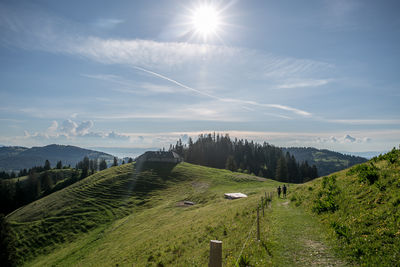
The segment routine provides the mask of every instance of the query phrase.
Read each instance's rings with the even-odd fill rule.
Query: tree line
[[[4,171],[0,172],[0,179],[11,179],[26,176],[30,173],[35,172],[41,172],[52,169],[51,168],[51,165],[49,160],[46,160],[43,166],[35,166],[29,169],[23,169],[18,172],[17,173],[13,171],[9,173]],[[62,165],[62,161],[58,161],[55,168],[58,169],[63,169],[61,168],[67,169],[65,168],[70,168],[70,165],[66,166],[64,166]]]
[[[46,160],[43,166],[36,166],[27,170],[26,169],[19,171],[27,177],[15,180],[0,179],[0,213],[6,214],[22,206],[30,203],[42,197],[66,187],[98,171],[107,169],[107,163],[103,158],[99,161],[95,159],[89,159],[88,157],[84,157],[84,159],[77,163],[74,169],[69,166],[63,166],[61,161],[58,161],[55,168],[51,168],[50,162]],[[113,166],[118,165],[116,157]],[[64,171],[54,171],[62,169]]]
[[[279,148],[265,142],[261,144],[246,140],[236,138],[232,141],[228,134],[225,135],[211,134],[201,134],[194,143],[190,137],[187,144],[183,144],[180,138],[175,145],[171,145],[169,150],[175,152],[182,156],[186,162],[217,168],[257,175],[257,176],[269,178],[284,182],[301,183],[311,180],[319,176],[315,165],[310,166],[307,161],[301,162],[297,162],[294,156],[287,153],[286,154]]]

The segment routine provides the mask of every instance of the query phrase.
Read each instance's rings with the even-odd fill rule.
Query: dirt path
[[[269,222],[271,237],[270,236],[271,252],[274,266],[347,266],[344,262],[336,257],[331,249],[327,244],[324,232],[316,218],[305,212],[301,209],[291,205],[287,199],[275,199],[270,215]]]

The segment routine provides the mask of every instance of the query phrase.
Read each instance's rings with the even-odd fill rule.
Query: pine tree
[[[57,162],[56,168],[58,169],[62,169],[62,164],[61,160]]]
[[[117,157],[114,157],[113,161],[113,165],[111,166],[118,166],[118,161]]]
[[[44,191],[49,191],[53,188],[54,184],[52,179],[48,172],[45,172],[43,177],[42,180],[43,187]]]
[[[44,166],[44,170],[50,170],[51,168],[51,166],[49,160],[46,160]]]
[[[1,266],[9,267],[16,266],[17,266],[16,254],[15,247],[16,247],[15,243],[15,239],[13,235],[9,225],[4,215],[0,213],[0,260]]]
[[[107,164],[105,160],[106,159],[102,159],[100,162],[99,166],[99,170],[101,171],[107,169]]]
[[[282,156],[278,161],[276,169],[276,180],[284,182],[287,182],[288,175],[288,171],[286,161],[284,157]]]
[[[226,161],[225,168],[232,171],[236,171],[237,170],[237,166],[235,161],[232,155],[230,155],[227,159]]]

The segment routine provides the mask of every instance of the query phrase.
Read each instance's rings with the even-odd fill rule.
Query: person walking
[[[281,192],[281,188],[279,185],[277,189],[278,197],[279,198],[280,198]]]
[[[282,190],[283,192],[283,197],[286,198],[287,188],[284,183]]]

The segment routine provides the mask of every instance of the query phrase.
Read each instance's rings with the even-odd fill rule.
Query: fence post
[[[257,239],[259,242],[260,238],[260,230],[259,215],[259,207],[257,207]]]
[[[216,240],[210,240],[210,250],[209,267],[222,267],[222,241]]]
[[[264,207],[263,198],[261,198],[261,202],[262,212],[263,218],[264,216]],[[265,201],[266,203],[266,198]]]

